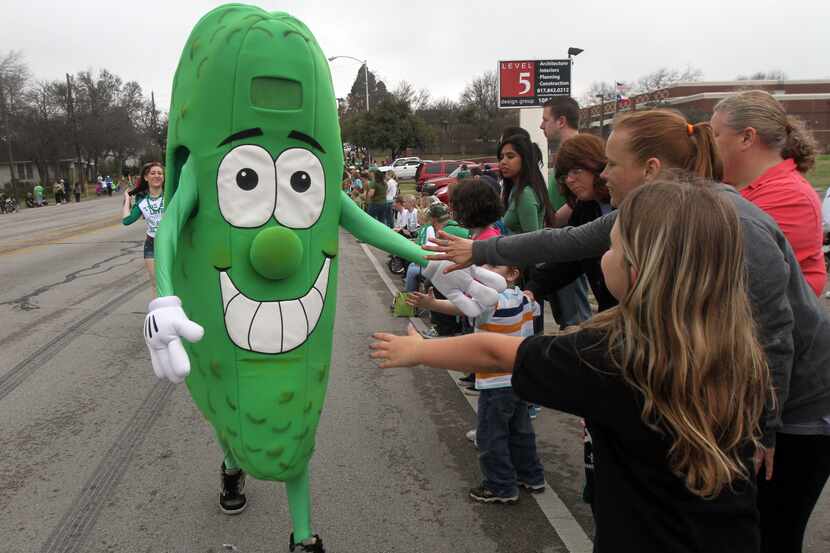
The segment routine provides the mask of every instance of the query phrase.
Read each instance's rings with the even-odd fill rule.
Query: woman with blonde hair
[[[769,214],[778,224],[792,246],[804,275],[818,297],[822,294],[827,278],[822,248],[823,234],[820,200],[811,185],[804,176],[815,164],[816,148],[814,140],[801,121],[786,114],[782,105],[769,93],[758,89],[734,94],[723,99],[715,107],[711,122],[724,166],[724,181],[734,186],[743,196]]]
[[[830,474],[830,317],[801,273],[800,264],[781,229],[770,216],[729,187],[717,184],[714,188],[737,208],[741,224],[750,298],[778,400],[766,410],[762,448],[756,453],[756,470],[765,469],[758,475],[763,551],[771,553],[800,551],[807,522]],[[608,162],[602,175],[606,180],[613,205],[619,205],[629,193],[671,172],[719,179],[723,168],[709,123],[688,124],[681,114],[666,110],[640,111],[617,119],[605,148]],[[583,226],[539,231],[522,235],[496,238],[475,243],[444,235],[432,249],[441,252],[429,258],[454,260],[456,268],[474,264],[503,265],[584,259],[602,255],[610,246],[610,232],[617,215],[613,212]]]
[[[526,338],[484,334],[425,341],[413,331],[406,337],[377,333],[372,356],[382,360],[382,367],[426,366],[484,371],[513,370],[512,386],[520,398],[585,418],[595,448],[596,484],[593,508],[596,521],[594,552],[617,551],[622,543],[628,551],[687,553],[705,551],[758,552],[759,538],[752,460],[760,436],[759,419],[771,390],[763,351],[756,338],[744,278],[741,228],[733,205],[715,192],[674,182],[658,182],[631,193],[622,205],[601,265],[609,288],[620,303],[571,332]]]

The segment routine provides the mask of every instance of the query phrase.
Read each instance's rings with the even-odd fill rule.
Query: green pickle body
[[[181,226],[172,267],[172,293],[180,297],[187,316],[205,327],[205,336],[199,343],[184,343],[192,366],[186,383],[197,406],[213,426],[225,452],[233,456],[241,468],[258,479],[285,481],[303,475],[313,451],[329,374],[336,300],[338,231],[341,215],[340,180],[344,163],[336,104],[327,60],[306,25],[285,13],[269,13],[255,7],[232,4],[213,9],[199,21],[188,40],[175,75],[168,136],[166,201],[175,201],[179,186],[197,186],[196,209]],[[243,227],[229,223],[220,206],[220,165],[230,151],[242,144],[256,145],[269,152],[273,161],[289,148],[304,148],[318,158],[324,172],[325,199],[318,219],[307,228],[290,228],[300,243],[267,242],[252,255],[255,238],[269,228],[284,228],[274,215],[258,227]],[[287,301],[307,296],[328,259],[329,263],[325,299],[316,325],[302,344],[285,352],[260,352],[234,344],[226,324],[220,273],[225,270],[238,291],[255,302]],[[253,258],[271,255],[277,260],[290,249],[294,259],[287,273],[275,278],[264,277]],[[262,132],[221,144],[229,136],[252,128]],[[289,135],[294,132],[314,139],[323,151]],[[284,316],[302,314],[297,303],[276,308],[292,311]],[[185,161],[193,178],[180,181]],[[261,176],[260,186],[274,186]]]

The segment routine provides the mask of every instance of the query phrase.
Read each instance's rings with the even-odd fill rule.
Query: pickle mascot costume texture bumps
[[[425,262],[424,252],[363,212],[340,189],[343,155],[336,103],[327,60],[308,27],[288,14],[230,3],[210,11],[197,24],[188,39],[175,74],[169,120],[165,214],[156,241],[158,298],[152,302],[143,327],[156,376],[186,383],[196,405],[213,426],[229,467],[239,467],[255,478],[285,482],[293,527],[289,550],[323,551],[322,542],[311,530],[308,468],[328,381],[337,288],[338,229],[341,225],[359,239],[423,265],[439,289],[455,298],[471,316],[495,302],[504,280],[478,269],[443,274],[443,264]]]

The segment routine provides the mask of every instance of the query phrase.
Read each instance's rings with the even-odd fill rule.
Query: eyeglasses
[[[564,182],[568,178],[574,179],[578,177],[584,173],[590,173],[597,176],[601,174],[604,170],[606,164],[602,164],[595,170],[588,169],[583,167],[576,167],[572,168],[566,173],[562,174],[558,174],[556,178],[560,182]]]

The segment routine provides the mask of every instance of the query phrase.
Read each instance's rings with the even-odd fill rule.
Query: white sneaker
[[[476,431],[477,430],[473,429],[469,431],[465,434],[465,435],[468,440],[471,441],[476,448],[478,447],[477,442],[476,435]]]

